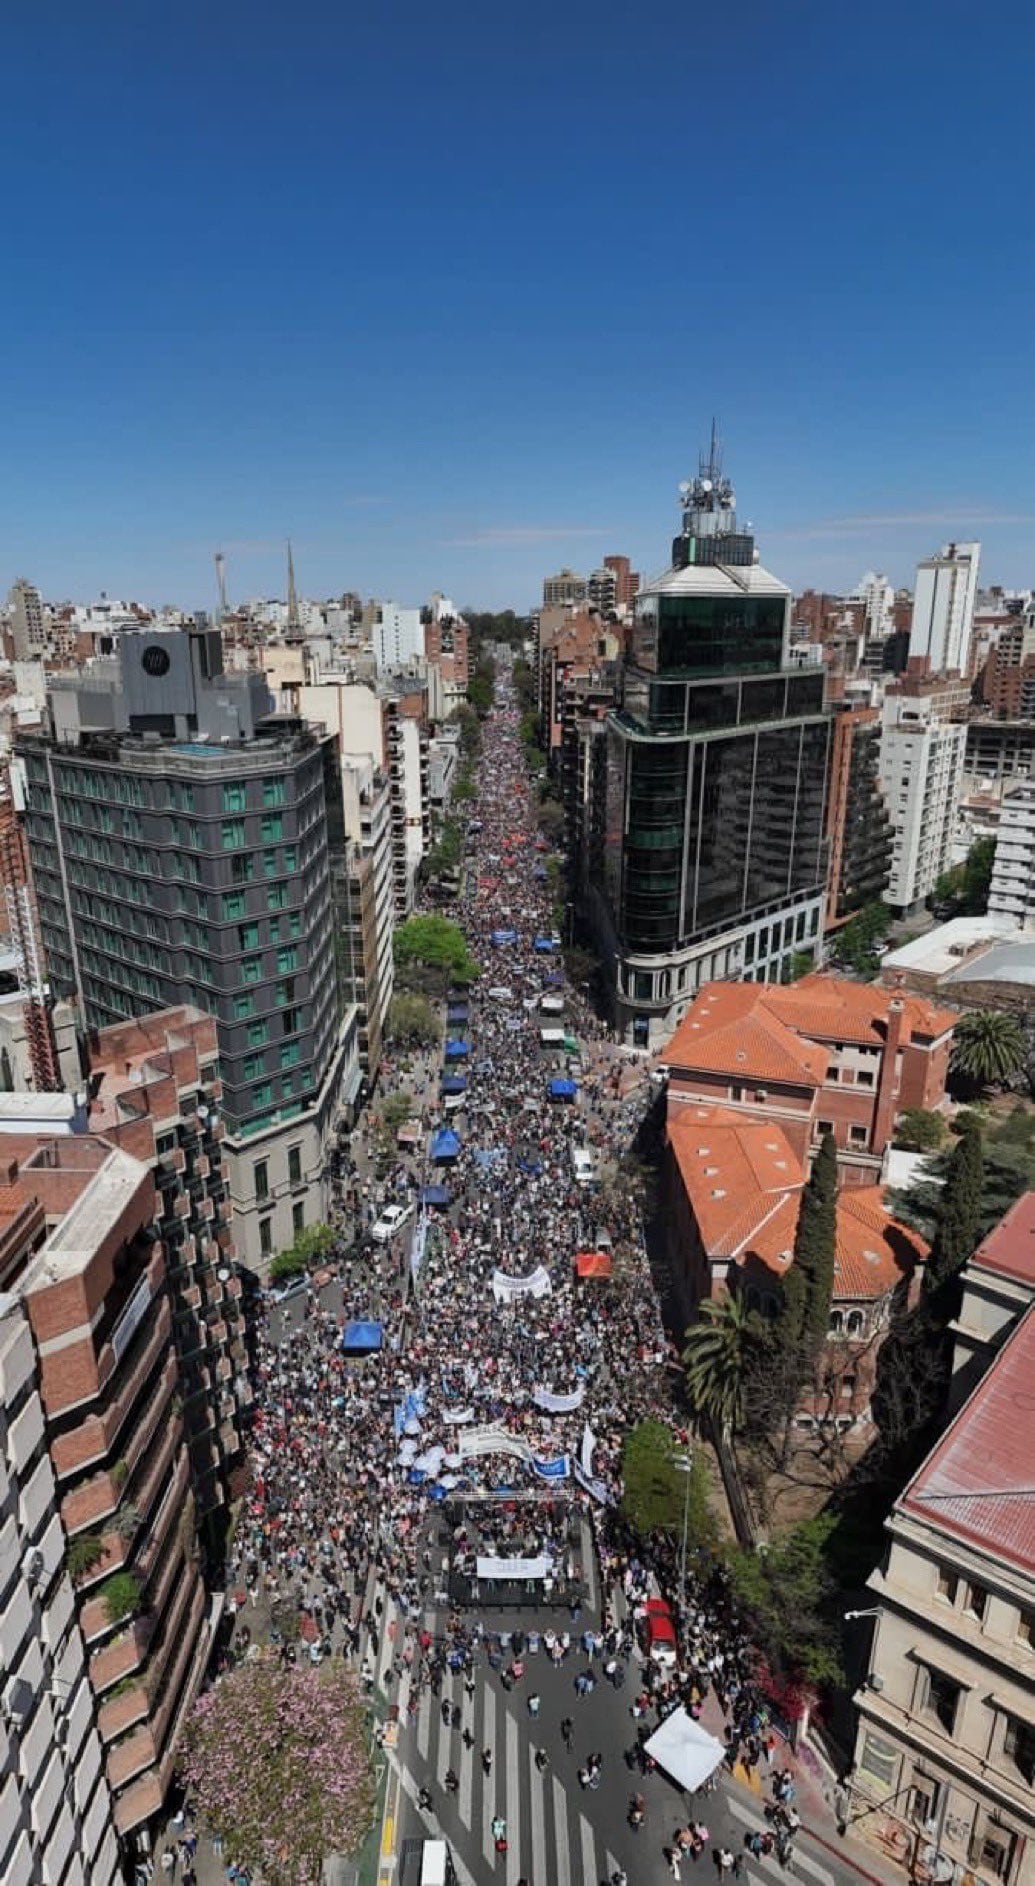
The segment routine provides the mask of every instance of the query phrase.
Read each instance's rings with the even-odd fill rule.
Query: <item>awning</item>
[[[576,1274],[580,1279],[607,1278],[612,1275],[612,1259],[608,1253],[583,1251],[576,1254],[574,1261]]]
[[[446,1043],[445,1054],[447,1059],[459,1059],[466,1058],[470,1052],[470,1043],[465,1040],[453,1040]]]
[[[702,1728],[681,1706],[667,1718],[645,1745],[645,1752],[689,1793],[695,1791],[715,1772],[723,1760],[725,1751],[722,1743]]]
[[[457,1075],[443,1075],[440,1081],[440,1090],[443,1095],[458,1095],[465,1092],[467,1085],[466,1077]]]
[[[369,1352],[378,1350],[382,1347],[383,1337],[383,1325],[376,1321],[356,1320],[346,1323],[341,1339],[341,1350],[356,1352]]]
[[[512,929],[501,929],[491,932],[491,941],[493,945],[498,947],[515,944],[517,940],[517,932]]]
[[[420,1202],[424,1205],[441,1208],[447,1207],[451,1202],[452,1195],[447,1186],[432,1184],[422,1188],[420,1195]]]
[[[431,1158],[436,1161],[449,1160],[456,1158],[459,1154],[461,1149],[461,1142],[457,1134],[451,1128],[443,1128],[434,1135],[431,1142],[430,1153]]]
[[[572,1100],[576,1097],[578,1090],[577,1083],[573,1080],[565,1078],[555,1078],[549,1084],[548,1092],[552,1099]]]
[[[422,1137],[422,1128],[417,1122],[402,1125],[397,1131],[396,1137],[397,1143],[408,1146],[415,1146],[419,1144]]]

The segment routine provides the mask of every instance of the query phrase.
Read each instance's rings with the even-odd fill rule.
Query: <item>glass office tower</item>
[[[780,977],[794,952],[815,946],[821,927],[826,864],[824,816],[830,733],[822,670],[787,666],[791,592],[757,562],[750,527],[738,527],[732,486],[721,474],[714,447],[696,479],[681,488],[684,526],[673,547],[673,567],[640,594],[618,709],[609,717],[602,788],[591,825],[587,880],[592,920],[612,971],[615,1014],[622,1033],[633,1045],[653,1046],[666,1038],[704,980],[726,976]]]

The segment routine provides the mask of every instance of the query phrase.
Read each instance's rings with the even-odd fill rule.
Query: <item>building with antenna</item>
[[[789,661],[791,593],[758,562],[751,527],[738,521],[735,497],[713,430],[710,452],[680,491],[682,526],[672,545],[672,567],[639,592],[618,706],[607,718],[605,754],[596,766],[578,865],[582,904],[608,969],[615,1020],[622,1037],[638,1046],[654,1046],[666,1039],[704,981],[732,977],[778,981],[797,952],[813,952],[821,930],[826,870],[824,816],[830,731],[822,671],[792,668]]]

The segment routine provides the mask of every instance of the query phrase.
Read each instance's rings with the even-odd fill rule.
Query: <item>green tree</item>
[[[386,1034],[393,1043],[427,1046],[436,1044],[441,1039],[441,1024],[435,1008],[427,998],[417,994],[403,992],[393,995],[388,1011]]]
[[[786,984],[793,983],[812,971],[814,967],[814,953],[810,948],[793,952],[789,958],[785,959],[781,974],[781,981]]]
[[[832,1514],[824,1514],[796,1526],[786,1538],[762,1551],[734,1550],[729,1557],[730,1573],[735,1594],[749,1622],[751,1638],[760,1645],[774,1674],[785,1679],[818,1683],[840,1682],[842,1675],[839,1644],[839,1592],[828,1561],[828,1544],[838,1522]]]
[[[474,981],[479,972],[478,966],[470,955],[463,932],[459,925],[440,915],[420,915],[410,917],[396,929],[394,940],[394,953],[397,964],[404,966],[414,964],[448,973],[453,981],[461,983]]]
[[[904,1109],[896,1124],[894,1139],[896,1145],[907,1150],[920,1152],[937,1151],[944,1145],[947,1131],[945,1120],[940,1113],[919,1107]]]
[[[738,1293],[717,1300],[705,1299],[700,1306],[700,1319],[687,1329],[682,1359],[689,1398],[697,1415],[712,1420],[723,1435],[730,1438],[743,1427],[745,1415],[745,1386],[757,1350],[760,1320]]]
[[[923,1299],[929,1304],[956,1276],[978,1244],[984,1169],[982,1138],[977,1126],[968,1125],[951,1154],[939,1207],[937,1229],[923,1279]]]
[[[562,836],[565,824],[565,816],[563,806],[553,798],[546,798],[538,808],[537,819],[541,831],[546,839],[555,844]]]
[[[565,949],[564,954],[565,969],[572,982],[579,986],[585,987],[591,984],[597,979],[600,967],[599,960],[593,952],[577,946],[572,946]]]
[[[449,716],[449,724],[457,724],[460,730],[460,746],[464,757],[469,760],[477,756],[481,746],[482,735],[478,715],[474,708],[466,703],[459,703]]]
[[[411,1118],[413,1111],[413,1101],[408,1094],[401,1092],[387,1094],[382,1107],[382,1115],[386,1126],[394,1130],[405,1124]]]
[[[891,924],[892,914],[882,902],[878,901],[864,907],[836,932],[831,944],[832,959],[841,966],[864,978],[873,976],[879,966],[879,947]]]
[[[1002,1011],[988,1009],[966,1013],[955,1026],[951,1065],[953,1071],[980,1086],[1009,1082],[1024,1064],[1027,1057],[1027,1046],[1021,1026],[1014,1017]]]
[[[714,1536],[714,1522],[709,1506],[707,1474],[702,1460],[695,1454],[689,1478],[674,1462],[684,1453],[668,1425],[650,1418],[640,1422],[626,1434],[622,1453],[623,1517],[645,1539],[658,1530],[680,1534],[689,1498],[688,1538],[697,1543],[710,1543]]]
[[[963,867],[963,896],[964,914],[983,915],[987,910],[996,850],[996,839],[992,837],[983,837],[976,840],[971,846]]]
[[[824,1135],[814,1161],[810,1177],[803,1192],[795,1238],[792,1268],[789,1277],[798,1272],[800,1282],[792,1288],[788,1306],[797,1323],[788,1329],[788,1339],[799,1346],[803,1376],[815,1360],[827,1336],[833,1286],[836,1237],[837,1164],[835,1138],[829,1132]]]

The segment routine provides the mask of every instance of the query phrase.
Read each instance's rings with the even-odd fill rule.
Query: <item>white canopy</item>
[[[688,1792],[693,1792],[718,1768],[724,1757],[724,1745],[703,1728],[680,1706],[661,1725],[645,1745],[645,1752]]]

